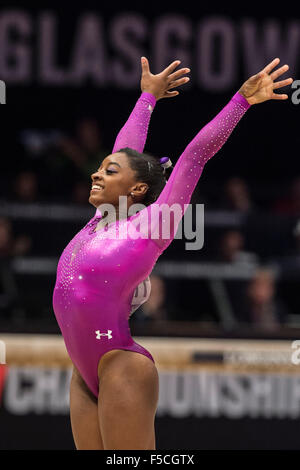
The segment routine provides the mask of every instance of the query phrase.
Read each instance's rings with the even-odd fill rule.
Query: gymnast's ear
[[[130,193],[132,196],[138,200],[148,192],[149,187],[147,183],[136,183],[134,187],[132,189],[131,187]]]

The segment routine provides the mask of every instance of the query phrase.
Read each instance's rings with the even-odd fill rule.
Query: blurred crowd
[[[277,193],[273,191],[274,197],[263,201],[258,190],[243,178],[236,175],[224,182],[223,188],[211,197],[212,189],[205,190],[205,186],[194,193],[192,202],[205,203],[205,211],[235,212],[243,216],[246,223],[243,227],[230,227],[218,231],[207,252],[202,254],[206,261],[232,266],[251,266],[255,268],[241,288],[229,286],[228,290],[235,322],[255,325],[261,328],[272,329],[287,323],[291,314],[298,313],[290,311],[280,291],[273,266],[276,262],[283,273],[300,273],[300,175],[296,175],[283,192]],[[40,131],[29,129],[20,133],[20,147],[22,151],[22,165],[8,176],[2,175],[2,192],[1,199],[6,203],[30,204],[41,203],[64,203],[89,207],[90,177],[110,151],[104,147],[102,133],[98,123],[93,119],[87,117],[78,121],[73,131],[68,135],[56,130]],[[29,257],[35,254],[35,243],[30,229],[23,233],[20,227],[15,232],[13,218],[0,216],[0,313],[20,315],[22,309],[19,299],[19,287],[14,274],[13,261],[18,257]],[[131,319],[135,322],[151,322],[172,320],[172,313],[169,307],[168,281],[162,277],[152,274],[151,279],[152,288],[150,299],[138,309]],[[201,304],[196,312],[194,319],[201,322]],[[43,256],[49,255],[46,243]],[[273,242],[273,250],[267,251]]]

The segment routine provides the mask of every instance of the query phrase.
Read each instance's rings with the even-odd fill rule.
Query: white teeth
[[[92,188],[93,189],[103,189],[101,187],[97,185],[93,185]]]

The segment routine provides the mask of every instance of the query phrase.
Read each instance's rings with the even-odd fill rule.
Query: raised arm
[[[159,74],[153,75],[150,71],[149,64],[147,58],[143,57],[141,59],[142,74],[141,79],[141,89],[142,93],[139,98],[127,121],[120,131],[115,142],[112,153],[116,152],[122,148],[129,147],[139,152],[143,152],[147,136],[151,115],[156,103],[160,99],[178,96],[179,92],[170,90],[190,81],[188,77],[179,78],[191,70],[186,68],[174,72],[180,63],[180,61],[174,61],[165,69]]]
[[[152,232],[161,234],[159,238],[154,240],[161,249],[165,249],[175,236],[181,217],[171,225],[170,236],[164,239],[162,234],[161,227],[163,223],[162,209],[164,204],[171,206],[175,203],[179,205],[183,214],[185,209],[184,205],[189,203],[195,187],[198,182],[203,170],[205,163],[220,150],[232,132],[251,104],[256,104],[271,99],[283,100],[289,97],[286,95],[276,95],[273,90],[287,85],[293,82],[291,78],[275,83],[274,80],[288,70],[288,65],[284,66],[270,74],[271,70],[279,63],[279,59],[275,59],[264,69],[258,74],[246,81],[239,91],[232,98],[226,106],[218,113],[216,117],[205,126],[200,131],[189,144],[177,162],[166,185],[154,205],[157,205],[159,216],[152,217]],[[141,211],[145,213],[151,211],[151,206]],[[157,225],[159,225],[159,233]]]
[[[117,152],[119,149],[127,147],[131,148],[139,152],[143,152],[147,137],[148,129],[152,112],[156,104],[156,98],[151,93],[143,92],[140,96],[136,104],[127,121],[120,131],[116,139],[112,152],[113,153]]]

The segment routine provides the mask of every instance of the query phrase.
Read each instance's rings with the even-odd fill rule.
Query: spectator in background
[[[54,202],[69,202],[72,198],[72,191],[74,183],[79,180],[83,180],[90,183],[90,175],[99,168],[102,161],[110,152],[106,151],[103,147],[102,137],[100,129],[96,120],[91,118],[86,117],[76,123],[74,136],[68,136],[59,130],[53,129],[49,129],[42,131],[31,130],[29,129],[23,131],[20,136],[20,140],[26,151],[27,158],[32,160],[38,173],[38,180],[42,182],[41,188],[43,196],[48,200]]]
[[[62,132],[55,129],[45,129],[41,130],[31,129],[24,129],[20,134],[19,138],[25,152],[28,164],[35,169],[37,175],[37,179],[41,184],[40,190],[43,198],[50,202],[62,202],[69,199],[72,190],[72,186],[76,177],[80,176],[76,166],[61,150],[61,141],[65,138]]]
[[[88,181],[79,180],[74,184],[72,194],[72,203],[82,205],[88,205],[88,201],[90,193],[91,185]]]
[[[280,267],[281,273],[283,277],[293,278],[294,277],[299,278],[300,272],[300,218],[291,230],[290,237],[288,237],[288,243],[289,249],[287,249],[283,256],[274,257],[273,262]]]
[[[271,270],[260,268],[255,274],[252,280],[247,284],[244,299],[244,304],[241,304],[239,311],[237,312],[238,320],[242,323],[250,324],[266,330],[276,330],[281,324],[285,322],[288,313],[286,308],[282,301],[277,298],[276,291],[276,287],[274,274]]]
[[[13,251],[13,247],[12,230],[11,222],[7,219],[1,216],[0,221],[0,255],[1,259],[11,256]]]
[[[102,161],[110,152],[107,152],[103,147],[102,136],[97,121],[91,118],[84,118],[77,123],[76,128],[76,133],[74,138],[63,137],[60,142],[60,148],[63,154],[72,161],[79,171],[80,174],[90,182],[90,175],[98,169]]]
[[[29,252],[31,245],[30,239],[24,235],[16,238],[13,237],[12,225],[9,219],[2,217],[0,219],[0,314],[10,315],[11,313],[15,315],[23,314],[23,310],[18,303],[19,296],[12,266],[13,257],[19,255],[23,255]]]
[[[292,182],[287,195],[280,199],[275,203],[273,208],[275,213],[279,214],[292,215],[300,215],[300,178],[298,175]]]
[[[27,235],[21,235],[15,238],[13,235],[12,225],[10,220],[4,217],[0,217],[0,256],[2,260],[8,258],[15,256],[22,256],[29,253],[32,245],[31,240]]]
[[[222,234],[218,241],[217,256],[215,260],[219,263],[226,264],[226,271],[234,276],[224,279],[220,279],[218,283],[219,295],[218,293],[219,315],[221,307],[224,310],[224,301],[227,302],[226,310],[230,310],[225,315],[235,318],[235,312],[239,313],[242,293],[245,283],[242,273],[248,276],[249,272],[254,272],[259,266],[259,257],[254,253],[248,252],[244,250],[245,242],[244,237],[242,233],[235,229],[231,229]],[[222,321],[225,321],[223,317]]]
[[[150,277],[151,285],[151,292],[148,300],[137,309],[132,318],[133,322],[154,322],[162,320],[167,320],[166,301],[166,294],[165,283],[163,279],[156,275],[152,274]]]
[[[222,235],[219,241],[218,245],[219,249],[218,250],[217,261],[225,263],[232,263],[236,264],[245,263],[257,264],[258,266],[259,261],[258,256],[254,253],[248,252],[244,250],[245,243],[243,234],[237,230],[229,230]]]
[[[251,199],[248,187],[245,181],[238,177],[233,177],[226,182],[224,189],[224,195],[219,205],[219,209],[237,211],[247,213],[253,209],[253,203]]]
[[[39,201],[38,188],[38,182],[37,175],[32,171],[21,171],[16,177],[13,182],[13,193],[11,199],[16,202],[25,203],[31,203]]]
[[[300,219],[298,219],[295,225],[292,230],[292,243],[290,243],[290,249],[287,253],[287,257],[293,259],[298,266],[298,269],[300,269]]]

